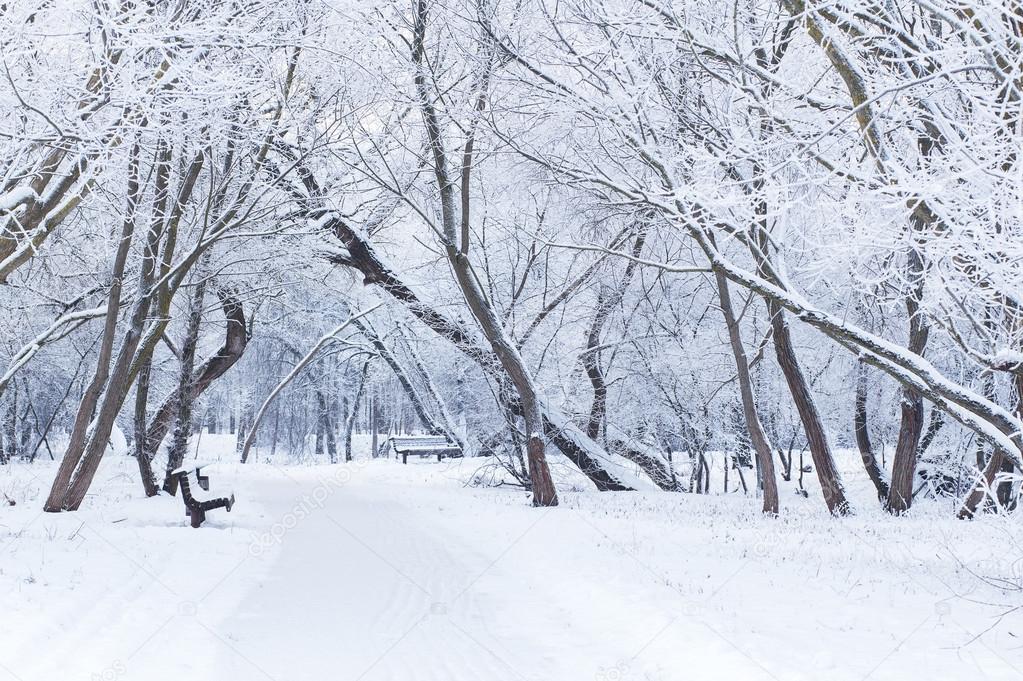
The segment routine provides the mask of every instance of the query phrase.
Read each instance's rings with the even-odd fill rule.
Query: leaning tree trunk
[[[494,377],[502,371],[493,352],[486,349],[462,326],[452,321],[419,298],[414,291],[387,266],[361,231],[354,228],[338,215],[329,221],[329,226],[348,252],[344,255],[331,254],[327,258],[335,264],[355,269],[361,273],[364,285],[374,285],[403,305],[422,323],[453,345],[461,353],[475,363],[488,375]],[[636,488],[629,480],[619,475],[594,454],[601,449],[598,444],[586,437],[584,432],[575,428],[545,405],[541,405],[545,435],[601,491],[629,491]]]
[[[883,502],[889,497],[889,485],[885,478],[885,473],[876,458],[869,437],[867,399],[868,378],[866,365],[860,364],[858,368],[854,412],[854,430],[858,449],[866,471],[877,492],[879,500]]]
[[[543,437],[544,424],[536,388],[523,359],[508,338],[479,287],[466,255],[449,243],[447,247],[448,255],[464,297],[469,307],[491,345],[496,356],[515,387],[520,401],[526,434],[526,446],[534,506],[554,506],[558,504],[558,498],[546,459]]]
[[[736,366],[744,417],[748,432],[756,454],[763,485],[763,512],[769,514],[778,514],[779,510],[778,490],[771,445],[760,421],[754,396],[748,361],[741,336],[741,331],[732,306],[727,279],[722,272],[716,272],[715,276],[718,290],[720,306],[726,322],[733,356]]]
[[[851,512],[842,481],[818,410],[797,357],[782,305],[776,298],[767,297],[766,301],[772,328],[775,354],[801,421],[827,507],[832,514],[845,515]],[[770,243],[767,232],[767,204],[762,198],[755,203],[758,220],[754,228],[754,238],[748,241],[760,275],[775,285],[781,285],[781,279],[775,270],[770,258]]]
[[[440,197],[440,208],[444,246],[457,283],[469,308],[502,367],[516,388],[522,408],[527,440],[527,451],[534,506],[556,506],[558,498],[546,459],[543,420],[536,386],[523,359],[509,338],[480,285],[468,256],[470,245],[470,176],[472,164],[474,137],[472,131],[468,134],[462,157],[461,169],[460,218],[456,213],[455,186],[450,178],[441,124],[429,86],[432,80],[427,74],[425,37],[427,25],[428,0],[417,0],[411,48],[415,73],[414,80],[426,129],[427,141],[432,157],[434,174]],[[483,67],[484,73],[478,84],[479,91],[476,100],[476,113],[481,114],[485,105],[489,71],[492,66],[489,57]]]
[[[57,512],[66,509],[65,500],[71,481],[80,462],[88,434],[88,429],[100,397],[108,379],[120,307],[125,266],[135,228],[139,195],[139,148],[137,144],[132,149],[129,159],[126,212],[111,272],[111,283],[107,299],[107,307],[95,371],[80,401],[66,450],[45,503],[44,510],[48,512]],[[164,147],[157,171],[157,195],[166,190],[169,154]],[[153,235],[151,230],[147,255],[153,257]],[[147,280],[144,275],[140,283],[145,284]],[[140,295],[144,295],[144,288],[140,286]]]
[[[586,348],[582,356],[582,363],[592,386],[593,396],[586,431],[589,438],[597,440],[606,417],[607,386],[600,360],[600,337],[604,326],[613,308],[621,301],[637,267],[637,259],[641,254],[645,240],[645,231],[641,228],[633,245],[632,257],[627,264],[621,281],[614,287],[601,287],[592,321],[588,330]]]
[[[137,377],[138,367],[152,355],[159,335],[154,330],[165,327],[173,290],[167,277],[157,285],[157,261],[163,241],[161,276],[169,273],[177,228],[206,157],[202,152],[195,155],[183,174],[172,207],[168,187],[171,155],[169,145],[162,138],[157,142],[159,150],[151,220],[143,255],[138,292],[117,357],[109,374],[95,418],[91,422],[84,416],[86,404],[80,405],[79,415],[84,421],[82,439],[70,443],[47,501],[46,510],[77,510],[85,498],[106,449],[115,420],[132,385]],[[144,332],[154,298],[158,300],[159,318],[143,341]],[[105,377],[107,368],[99,367]]]
[[[817,408],[795,353],[789,329],[781,307],[775,300],[769,300],[768,305],[773,331],[773,341],[777,359],[800,417],[825,501],[830,512],[837,515],[847,515],[851,510],[845,495],[845,491]]]
[[[131,386],[130,374],[131,364],[143,334],[143,326],[148,308],[148,295],[143,293],[144,299],[137,301],[135,309],[101,402],[87,443],[81,455],[79,464],[69,485],[61,507],[66,510],[77,510],[84,499],[98,468],[108,442],[116,417]],[[75,454],[69,450],[68,454]]]

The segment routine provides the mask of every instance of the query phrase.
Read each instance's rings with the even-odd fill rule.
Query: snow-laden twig
[[[45,330],[24,346],[14,355],[8,368],[0,379],[0,394],[2,394],[16,373],[35,356],[42,347],[48,343],[62,338],[82,324],[88,321],[106,315],[106,305],[99,307],[68,313],[58,318]]]

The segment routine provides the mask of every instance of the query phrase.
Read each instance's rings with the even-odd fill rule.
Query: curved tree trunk
[[[641,228],[633,245],[632,253],[633,259],[628,261],[621,281],[614,287],[601,287],[594,313],[587,335],[586,348],[582,356],[582,362],[593,389],[593,397],[586,430],[588,437],[595,440],[599,437],[601,427],[605,420],[606,410],[607,388],[602,368],[599,348],[601,333],[611,311],[621,300],[634,274],[637,264],[636,260],[641,254],[645,240],[645,231]]]
[[[502,370],[493,352],[486,349],[462,326],[452,321],[426,303],[386,265],[363,233],[337,216],[330,220],[329,227],[346,249],[346,254],[327,256],[333,263],[354,269],[362,273],[364,285],[376,285],[388,295],[402,304],[422,323],[452,344],[460,352],[479,366],[487,375],[494,376]],[[600,446],[592,441],[582,442],[575,435],[586,437],[583,431],[568,433],[561,419],[545,405],[541,405],[544,435],[591,480],[599,491],[626,491],[636,489],[633,485],[591,453]]]
[[[248,336],[244,311],[242,304],[233,294],[221,288],[217,293],[227,322],[225,340],[223,345],[204,365],[189,383],[189,399],[193,402],[217,379],[226,373],[242,356],[247,346]],[[145,437],[145,449],[150,460],[156,455],[160,445],[174,421],[175,409],[181,389],[180,383],[171,395],[167,397],[149,424]]]

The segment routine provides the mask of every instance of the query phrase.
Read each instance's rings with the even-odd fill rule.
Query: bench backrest
[[[458,449],[458,445],[449,441],[446,437],[442,436],[405,436],[391,437],[389,441],[392,447],[398,450],[421,449],[437,449],[441,448],[452,449]]]

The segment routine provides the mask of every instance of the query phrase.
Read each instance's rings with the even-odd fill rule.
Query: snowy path
[[[614,552],[600,532],[577,519],[566,508],[555,511],[504,507],[490,530],[478,521],[486,509],[450,505],[450,492],[353,483],[337,493],[284,534],[272,578],[262,582],[218,628],[225,638],[217,669],[228,678],[244,678],[258,672],[271,679],[495,679],[617,679],[639,664],[633,658],[656,647],[663,678],[692,678],[686,661],[694,652],[724,655],[719,671],[731,668],[744,679],[771,678],[750,661],[730,654],[728,644],[707,630],[689,625],[680,639],[683,599],[666,585],[631,584],[620,576],[635,575],[637,566],[627,555],[579,561],[588,551]],[[277,507],[282,518],[295,508]],[[310,499],[316,486],[301,490]]]
[[[373,681],[396,680],[661,681],[837,681],[1001,679],[1019,681],[1023,670],[1023,592],[990,588],[978,575],[1015,575],[1023,564],[1023,531],[1013,517],[962,524],[939,506],[896,520],[861,503],[861,516],[843,520],[830,519],[813,499],[787,498],[782,519],[763,519],[749,498],[565,491],[558,509],[532,509],[521,491],[464,488],[469,463],[298,467],[224,464],[212,480],[237,487],[240,503],[231,514],[218,513],[199,531],[188,528],[177,498],[140,499],[131,469],[113,460],[104,474],[106,496],[78,514],[40,514],[27,502],[0,515],[0,681],[149,681],[234,679]],[[6,486],[29,501],[45,492],[46,474],[25,468],[30,477]]]

